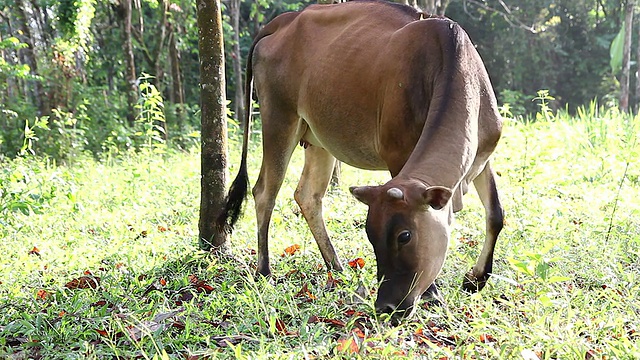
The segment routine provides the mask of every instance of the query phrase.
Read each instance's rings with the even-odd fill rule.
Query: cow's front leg
[[[328,270],[342,271],[342,266],[328,235],[323,218],[322,207],[322,200],[325,194],[330,181],[334,166],[335,159],[329,152],[317,146],[310,146],[305,149],[305,162],[302,174],[295,192],[294,197],[299,206],[304,217],[316,241]]]
[[[504,220],[504,213],[498,195],[495,179],[495,175],[488,161],[485,168],[474,181],[474,185],[485,209],[486,217],[486,238],[481,252],[476,263],[471,270],[465,276],[463,282],[463,289],[470,292],[476,292],[483,289],[492,271],[492,267],[494,251],[497,238],[503,226]]]

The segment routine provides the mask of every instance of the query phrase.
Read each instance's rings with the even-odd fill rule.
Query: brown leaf
[[[211,339],[218,347],[228,347],[230,343],[232,345],[236,345],[244,341],[258,342],[258,340],[245,335],[239,334],[241,335],[221,336],[212,336]]]
[[[90,288],[94,289],[98,287],[100,283],[100,278],[92,276],[82,276],[72,280],[65,285],[65,287],[72,290],[79,289],[85,289]]]
[[[286,324],[280,319],[276,319],[276,321],[275,325],[276,329],[281,335],[288,336],[297,336],[299,332],[292,331],[288,331],[286,327]]]
[[[286,247],[283,253],[281,255],[282,257],[294,255],[300,248],[300,245],[296,244]]]
[[[356,354],[360,351],[358,342],[352,337],[350,335],[349,337],[343,338],[338,339],[337,343],[338,342],[336,350],[339,352],[343,353],[352,354]]]
[[[104,337],[108,337],[108,332],[104,330],[98,329],[94,329],[98,334]]]
[[[349,309],[345,311],[344,314],[349,317],[355,316],[364,317],[368,317],[368,315],[360,311],[357,311],[353,309]]]
[[[213,292],[214,288],[210,285],[201,280],[195,275],[189,275],[188,278],[191,284],[195,287],[197,292],[204,292],[208,294],[212,292]]]
[[[479,337],[480,342],[487,343],[495,342],[497,341],[492,335],[488,334],[481,334]]]
[[[327,280],[325,286],[325,291],[330,291],[334,290],[337,286],[339,284],[342,282],[340,279],[335,279],[332,274],[333,273],[329,271],[327,274]]]
[[[358,268],[362,268],[365,266],[365,262],[364,259],[360,258],[356,258],[348,262],[348,264],[351,268],[355,269]]]
[[[311,293],[308,288],[308,284],[306,283],[305,283],[298,293],[294,295],[294,297],[299,298],[303,298],[303,301],[308,302],[310,302],[317,299],[316,296]]]
[[[313,323],[325,323],[333,327],[338,328],[344,328],[346,324],[342,321],[337,319],[332,319],[313,315],[309,318],[308,323],[312,324]]]
[[[51,296],[50,293],[43,289],[39,289],[36,294],[37,298],[41,300],[45,300]]]
[[[107,302],[104,300],[100,300],[96,302],[95,302],[90,305],[92,307],[101,307],[107,305]]]
[[[40,254],[40,250],[35,246],[27,253],[30,255],[42,256]]]

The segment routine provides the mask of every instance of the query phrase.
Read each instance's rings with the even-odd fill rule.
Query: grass
[[[591,106],[574,117],[556,115],[534,122],[508,120],[493,166],[500,173],[498,184],[508,219],[497,246],[493,277],[481,293],[470,295],[460,291],[461,278],[477,257],[484,237],[484,214],[473,190],[465,198],[465,209],[457,215],[448,257],[438,282],[447,303],[444,307],[422,306],[414,317],[395,327],[374,315],[375,259],[363,229],[367,208],[348,195],[347,186],[383,183],[389,176],[382,172],[365,172],[344,166],[340,187],[331,191],[324,202],[328,228],[343,263],[362,257],[365,267],[346,270],[329,281],[318,250],[292,197],[302,164],[302,151],[297,150],[273,215],[270,245],[274,277],[269,281],[252,276],[256,260],[255,220],[252,199],[247,202],[245,213],[231,239],[231,253],[216,258],[197,249],[199,150],[158,155],[146,153],[124,155],[114,160],[75,159],[72,167],[55,165],[34,157],[3,162],[0,173],[0,357],[16,359],[209,358],[425,358],[625,359],[640,358],[640,170],[639,119]],[[255,140],[250,155],[251,180],[255,182],[260,160],[260,145]],[[231,142],[230,174],[235,175],[239,144]],[[287,247],[297,244],[301,248],[295,254],[283,256]]]

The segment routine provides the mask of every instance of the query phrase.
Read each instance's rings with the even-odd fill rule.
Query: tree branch
[[[531,25],[524,24],[523,22],[516,18],[510,19],[510,17],[513,17],[511,12],[507,5],[501,0],[498,0],[504,9],[504,11],[499,10],[489,6],[482,2],[477,0],[464,0],[464,4],[465,12],[473,17],[467,10],[466,3],[468,2],[478,7],[491,12],[499,15],[503,17],[506,22],[511,26],[515,28],[520,28],[528,31],[532,33],[537,33],[538,31]],[[474,18],[479,20],[479,18],[474,17]]]

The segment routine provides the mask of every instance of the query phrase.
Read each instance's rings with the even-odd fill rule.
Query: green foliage
[[[153,78],[145,73],[139,80],[140,98],[137,107],[139,111],[136,123],[143,128],[134,134],[140,137],[144,146],[151,148],[155,148],[156,151],[161,151],[165,144],[164,135],[166,134],[164,126],[165,122],[164,108],[164,104],[162,96],[154,85],[147,81]]]
[[[611,43],[620,28],[620,2],[596,2],[583,0],[539,1],[517,1],[501,2],[497,0],[482,2],[499,13],[469,2],[451,2],[447,9],[447,15],[461,24],[470,35],[485,63],[497,93],[501,95],[511,95],[503,90],[515,91],[532,97],[540,89],[548,89],[557,100],[560,109],[568,105],[571,111],[595,98],[602,99],[616,90],[610,86],[612,78],[609,64]],[[536,109],[533,103],[524,102],[527,112],[535,113]],[[499,98],[499,103],[510,103],[508,98]],[[509,10],[505,10],[501,4],[506,4]]]
[[[624,45],[624,38],[625,26],[623,21],[623,23],[620,30],[616,36],[611,43],[610,50],[610,64],[611,70],[613,74],[617,74],[621,70],[622,66],[623,53]]]
[[[72,37],[76,35],[76,22],[78,15],[79,9],[79,5],[77,0],[58,0],[57,12],[58,20],[58,25],[61,31],[65,36]]]

